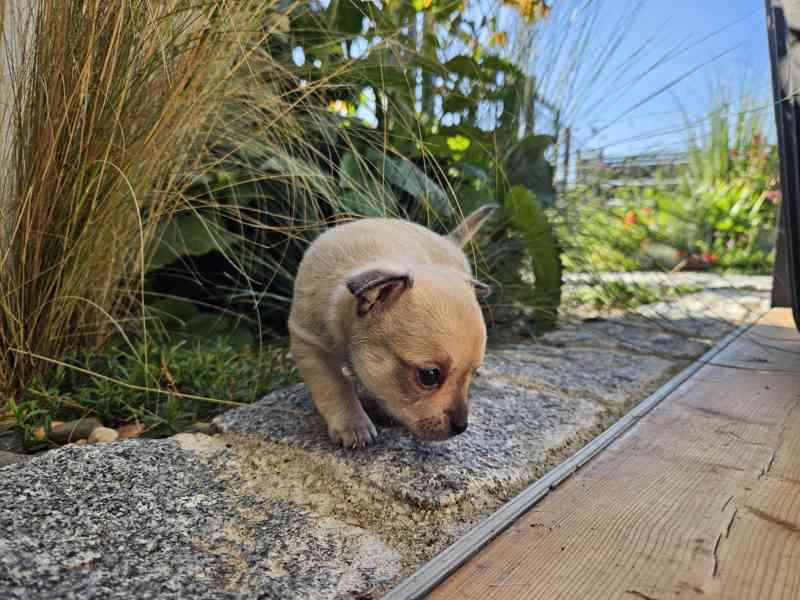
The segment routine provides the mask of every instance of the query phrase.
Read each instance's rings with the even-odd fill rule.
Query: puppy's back
[[[437,265],[470,274],[470,266],[462,250],[451,241],[418,224],[398,219],[369,218],[354,221],[333,227],[318,237],[307,250],[301,262],[295,280],[293,301],[289,323],[290,329],[313,330],[315,335],[323,334],[324,343],[334,343],[334,332],[330,332],[331,336],[325,335],[330,325],[330,310],[334,301],[334,295],[340,287],[346,275],[360,268],[379,261],[386,261],[401,267],[412,269],[414,265]]]

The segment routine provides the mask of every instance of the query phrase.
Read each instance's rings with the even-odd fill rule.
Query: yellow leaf
[[[336,113],[343,117],[349,116],[349,109],[348,102],[341,100],[331,100],[328,104],[328,111]]]
[[[455,152],[460,151],[464,151],[468,149],[471,143],[469,139],[462,135],[458,135],[454,136],[447,137],[447,145],[450,150]]]
[[[431,6],[433,0],[413,0],[413,6],[415,10],[419,12],[425,10]]]
[[[506,32],[494,32],[491,37],[489,43],[490,46],[496,46],[505,47],[508,42],[508,37]]]
[[[537,16],[541,18],[546,18],[549,14],[551,10],[551,7],[547,5],[544,1],[540,1],[537,7]]]
[[[503,0],[504,3],[510,5],[515,6],[522,17],[528,21],[532,21],[536,18],[542,18],[547,17],[551,9],[544,0]]]
[[[528,20],[532,19],[535,0],[517,0],[517,6],[520,13],[523,17]]]

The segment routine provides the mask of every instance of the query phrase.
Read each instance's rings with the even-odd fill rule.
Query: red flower
[[[766,199],[770,200],[773,204],[777,204],[781,201],[782,195],[780,190],[772,190],[765,193]]]
[[[716,256],[708,251],[707,251],[702,254],[702,260],[708,264],[714,264],[718,260]]]

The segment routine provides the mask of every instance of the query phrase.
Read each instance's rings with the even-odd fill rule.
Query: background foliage
[[[266,87],[284,90],[282,100],[292,102],[291,119],[298,124],[296,141],[275,149],[242,130],[232,137],[227,121],[211,135],[208,154],[215,159],[189,191],[196,210],[167,223],[147,280],[153,308],[184,333],[206,332],[210,319],[243,342],[263,338],[265,333],[284,335],[294,273],[307,244],[326,226],[341,219],[362,216],[394,216],[412,219],[442,233],[455,226],[465,213],[490,202],[504,207],[488,231],[483,246],[473,249],[479,270],[499,290],[492,300],[495,306],[520,302],[537,305],[542,326],[555,322],[561,277],[554,237],[542,207],[554,205],[553,168],[545,157],[555,138],[533,132],[535,93],[531,79],[502,54],[503,33],[498,30],[497,15],[452,0],[390,3],[380,9],[370,1],[336,0],[325,7],[311,3],[276,8],[264,18],[273,30],[261,49],[283,70],[262,73]],[[520,14],[529,21],[546,12],[534,2]],[[231,116],[244,113],[236,97],[227,108]],[[253,114],[256,130],[271,115]],[[530,210],[520,210],[522,197]],[[536,273],[525,282],[523,272]],[[520,187],[516,197],[509,190]]]
[[[726,270],[765,274],[771,273],[777,210],[780,201],[777,148],[768,141],[767,114],[756,107],[770,105],[744,96],[735,103],[722,95],[705,123],[687,126],[687,163],[670,168],[670,177],[657,174],[657,182],[645,187],[618,187],[611,189],[603,185],[615,175],[599,170],[590,184],[572,190],[563,199],[560,214],[555,216],[566,248],[565,262],[570,269],[581,271],[624,271],[683,268]],[[676,177],[676,184],[665,181]]]

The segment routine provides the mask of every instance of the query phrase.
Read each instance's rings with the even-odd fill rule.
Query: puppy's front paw
[[[339,424],[329,426],[329,434],[331,439],[335,444],[340,445],[346,448],[361,448],[366,447],[374,443],[377,438],[377,432],[371,420],[365,415],[348,419]]]

